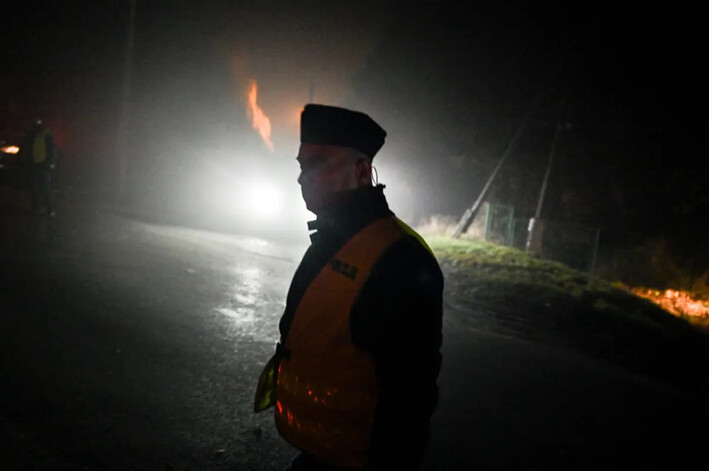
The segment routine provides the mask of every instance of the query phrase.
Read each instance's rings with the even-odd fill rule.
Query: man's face
[[[356,189],[360,185],[362,160],[352,156],[351,150],[337,146],[309,144],[303,143],[300,147],[297,159],[300,165],[301,172],[297,182],[301,185],[302,195],[308,209],[317,215],[325,206],[331,193],[336,192]]]

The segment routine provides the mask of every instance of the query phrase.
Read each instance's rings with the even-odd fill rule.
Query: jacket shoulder
[[[410,288],[411,282],[415,285],[425,285],[429,289],[433,286],[443,286],[443,275],[439,265],[433,253],[421,236],[414,231],[406,232],[401,238],[384,252],[374,268],[373,272],[374,278],[380,282],[398,280],[402,281],[407,280]]]

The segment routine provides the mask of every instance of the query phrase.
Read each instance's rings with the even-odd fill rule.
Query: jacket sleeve
[[[443,278],[436,260],[417,242],[407,239],[393,246],[379,262],[362,292],[351,318],[353,342],[371,353],[374,361],[379,388],[378,403],[374,419],[367,465],[369,470],[400,469],[412,470],[418,468],[423,458],[429,436],[430,419],[438,400],[438,390],[436,382],[441,366],[441,335]]]

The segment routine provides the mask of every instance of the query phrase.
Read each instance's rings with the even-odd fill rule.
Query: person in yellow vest
[[[53,136],[50,130],[44,126],[41,119],[36,119],[26,134],[21,148],[22,158],[29,171],[29,183],[32,196],[32,210],[36,215],[45,213],[51,217],[56,215],[53,201],[51,183],[51,172],[56,166],[56,148]]]
[[[422,238],[392,213],[383,194],[384,185],[372,185],[372,159],[383,145],[386,132],[366,114],[337,107],[309,104],[301,114],[301,143],[297,158],[301,171],[298,179],[307,208],[318,217],[309,224],[311,243],[295,273],[279,325],[281,339],[258,384],[255,405],[256,412],[274,406],[276,427],[282,437],[300,451],[287,470],[418,470],[428,441],[430,419],[438,399],[437,379],[440,369],[443,276],[436,260]]]

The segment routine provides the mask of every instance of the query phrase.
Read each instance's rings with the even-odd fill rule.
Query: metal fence
[[[484,240],[503,245],[512,245],[513,241],[514,207],[505,205],[485,203],[485,220],[483,236]]]
[[[544,258],[560,262],[577,269],[593,273],[595,269],[599,243],[600,229],[591,227],[556,221],[542,220],[536,220],[537,230],[541,228],[538,255]],[[486,241],[518,248],[525,250],[527,242],[530,218],[514,218],[514,208],[510,206],[485,202],[467,234],[481,238]]]

